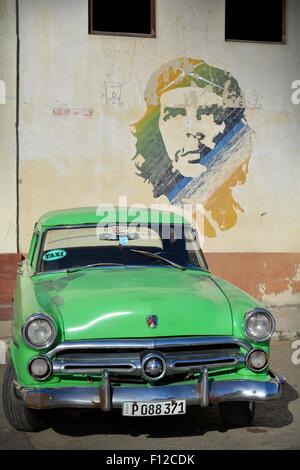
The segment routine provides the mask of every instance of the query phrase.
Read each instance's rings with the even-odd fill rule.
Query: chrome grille
[[[73,342],[64,342],[48,353],[48,357],[52,359],[54,375],[101,375],[105,369],[113,376],[124,377],[142,377],[141,366],[144,355],[150,352],[157,353],[163,356],[167,366],[166,376],[172,376],[178,374],[186,374],[198,371],[202,367],[207,367],[208,369],[231,368],[243,365],[245,361],[245,356],[250,347],[247,343],[231,337],[186,337],[182,338],[165,338],[137,340],[101,340]]]

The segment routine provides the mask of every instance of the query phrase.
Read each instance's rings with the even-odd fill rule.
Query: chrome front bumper
[[[135,386],[117,387],[111,387],[109,374],[106,370],[100,388],[94,387],[71,387],[32,389],[22,387],[15,381],[15,392],[16,396],[24,406],[34,409],[77,408],[97,408],[103,411],[109,411],[113,408],[122,408],[123,403],[130,401],[143,402],[148,402],[178,400],[186,400],[187,405],[197,405],[203,407],[220,402],[231,401],[263,401],[280,398],[283,381],[271,371],[268,382],[243,379],[219,381],[214,381],[208,378],[208,370],[204,367],[197,383],[178,385],[139,387]]]

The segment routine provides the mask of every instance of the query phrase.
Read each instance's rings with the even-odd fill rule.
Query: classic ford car
[[[141,209],[132,214],[124,209],[97,211],[95,207],[52,212],[41,217],[35,226],[28,256],[19,266],[14,301],[14,312],[10,354],[3,385],[3,407],[8,422],[17,430],[36,431],[46,428],[45,410],[60,408],[92,408],[107,412],[118,407],[124,416],[165,416],[186,413],[187,406],[205,407],[218,405],[225,426],[249,426],[254,415],[255,402],[278,398],[281,393],[281,380],[269,367],[269,343],[275,329],[274,316],[253,298],[233,285],[213,275],[209,270],[199,244],[197,233],[186,220],[176,213]]]

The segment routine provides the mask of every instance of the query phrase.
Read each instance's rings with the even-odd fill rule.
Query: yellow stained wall
[[[2,93],[5,88],[5,99],[0,100],[0,253],[10,253],[16,251],[16,133],[15,129],[16,111],[16,27],[15,2],[8,0],[0,0],[0,81],[2,81]]]

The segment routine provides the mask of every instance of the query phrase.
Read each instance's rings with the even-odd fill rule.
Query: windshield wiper
[[[139,254],[157,259],[165,262],[181,270],[185,270],[187,269],[183,266],[172,261],[157,254],[142,250],[133,249],[129,249],[129,251]]]
[[[66,269],[67,274],[68,273],[71,273],[79,271],[85,269],[100,266],[121,266],[125,267],[127,266],[121,263],[94,263],[92,264],[85,265],[78,267],[74,268],[70,268]]]

